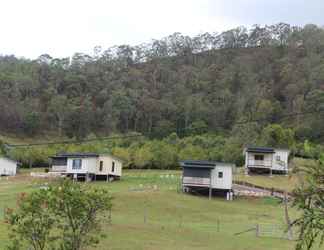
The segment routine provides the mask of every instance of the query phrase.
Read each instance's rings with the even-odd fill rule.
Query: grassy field
[[[274,176],[270,177],[267,175],[257,175],[247,176],[243,173],[243,169],[238,169],[238,170],[234,177],[234,180],[239,181],[243,181],[251,183],[256,185],[265,187],[270,188],[275,188],[284,190],[288,191],[292,191],[304,177],[301,174],[297,175],[294,170],[297,166],[300,167],[308,167],[306,166],[316,163],[312,160],[299,158],[294,158],[289,164],[289,166],[291,170],[290,174],[288,176],[280,175],[272,175]]]
[[[278,175],[274,175],[271,177],[265,175],[261,175],[247,176],[243,174],[238,174],[234,176],[234,180],[248,182],[256,185],[265,187],[270,188],[275,188],[288,191],[292,191],[298,184],[299,183],[299,179],[297,175],[290,175],[286,176]]]
[[[205,197],[186,195],[178,192],[178,185],[180,180],[178,171],[134,171],[125,171],[121,181],[110,183],[100,182],[83,185],[108,186],[114,197],[114,205],[112,215],[112,225],[105,225],[105,230],[108,234],[107,238],[103,240],[97,250],[115,250],[120,249],[139,250],[160,249],[177,250],[181,249],[186,250],[194,249],[247,250],[286,250],[294,248],[294,242],[278,238],[264,237],[256,237],[254,231],[235,236],[234,234],[251,228],[259,223],[280,225],[284,225],[284,208],[277,200],[269,199],[237,199],[231,202],[226,201],[222,198],[215,198],[210,201]],[[21,192],[29,192],[40,187],[44,181],[34,180],[28,177],[28,173],[25,172],[19,176],[11,178],[0,178],[0,216],[3,216],[4,207],[14,207],[17,194]],[[7,242],[7,226],[0,221],[0,249],[4,249]],[[296,212],[292,208],[289,213],[292,218],[296,217]],[[145,213],[147,218],[144,224]]]

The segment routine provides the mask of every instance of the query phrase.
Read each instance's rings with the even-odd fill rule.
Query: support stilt
[[[211,200],[212,196],[212,170],[210,170],[210,176],[209,191],[209,200]]]

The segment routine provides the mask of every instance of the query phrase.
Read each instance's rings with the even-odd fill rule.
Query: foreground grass
[[[276,238],[256,237],[254,232],[245,233],[237,236],[233,234],[255,227],[256,223],[279,224],[284,224],[284,208],[277,200],[269,199],[237,199],[231,202],[227,202],[222,198],[216,198],[210,201],[205,197],[201,197],[181,194],[177,191],[180,178],[179,171],[125,171],[121,181],[111,183],[99,182],[83,185],[92,185],[108,187],[114,196],[114,205],[112,213],[112,225],[105,224],[104,229],[108,236],[103,240],[97,250],[112,250],[125,249],[133,250],[152,249],[189,250],[194,249],[245,250],[288,250],[294,248],[294,242]],[[17,195],[21,192],[28,192],[38,189],[44,181],[31,180],[25,173],[25,175],[7,179],[3,177],[0,181],[0,215],[3,216],[3,207],[14,207]],[[4,249],[8,241],[6,225],[0,221],[0,249]],[[290,214],[292,218],[296,216],[296,211],[291,209]]]

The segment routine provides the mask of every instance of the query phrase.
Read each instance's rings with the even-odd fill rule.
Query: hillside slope
[[[293,127],[299,138],[307,138],[313,140],[321,140],[323,136],[322,116],[313,114],[304,119],[303,112],[312,112],[323,104],[323,84],[324,30],[314,25],[308,25],[303,28],[295,27],[285,24],[279,24],[270,26],[256,26],[250,30],[241,27],[218,34],[202,34],[191,38],[177,33],[152,43],[139,46],[119,46],[102,51],[97,51],[94,56],[76,53],[70,62],[67,58],[54,58],[44,54],[34,61],[7,56],[0,57],[0,131],[27,136],[54,134],[61,136],[83,138],[90,134],[105,135],[115,132],[120,133],[132,131],[148,134],[153,137],[162,137],[176,131],[181,133],[184,128],[206,126],[208,131],[231,131],[236,128],[242,131],[250,130],[259,133],[264,126],[272,122]],[[236,124],[246,120],[257,120],[247,127],[237,128]],[[281,117],[294,113],[301,114],[283,118]]]

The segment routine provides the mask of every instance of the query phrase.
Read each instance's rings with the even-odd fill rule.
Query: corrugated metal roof
[[[95,157],[99,157],[99,154],[93,153],[59,153],[61,154],[56,154],[58,155],[51,157],[54,158],[68,158],[73,157],[86,158]]]
[[[275,149],[270,147],[247,147],[246,151],[248,152],[263,153],[274,153],[275,151]]]
[[[105,154],[87,153],[58,153],[57,155],[49,157],[53,159],[68,158],[72,158],[76,157],[81,158],[88,158],[104,156],[108,156],[112,158],[121,162],[123,162],[123,160],[122,159],[117,157],[110,154],[105,153]]]
[[[186,161],[181,161],[179,162],[181,167],[186,168],[207,168],[212,169],[216,167],[218,165],[220,165],[232,167],[233,165],[234,164],[219,162],[203,160],[184,160]]]

